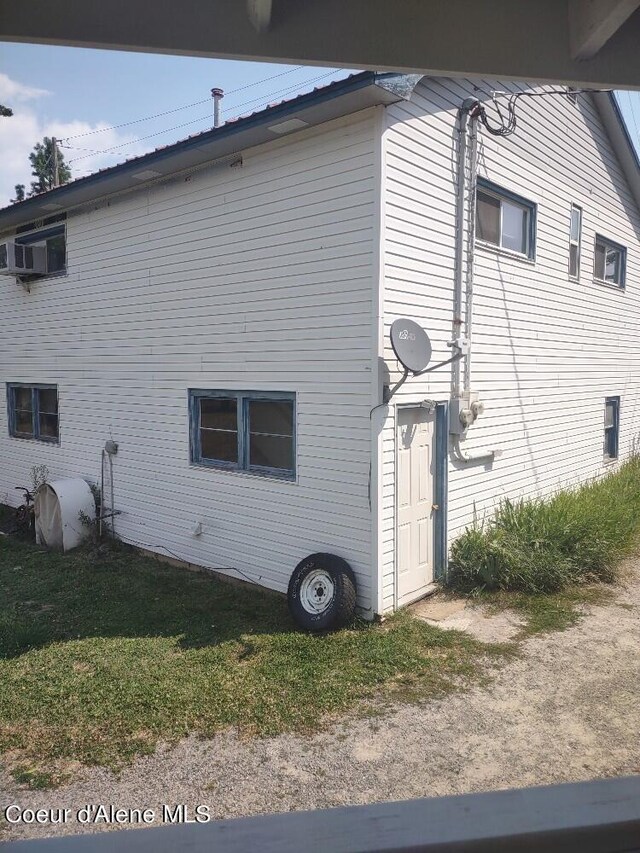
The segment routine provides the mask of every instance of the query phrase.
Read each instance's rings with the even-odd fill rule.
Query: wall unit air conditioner
[[[46,267],[47,259],[45,246],[25,245],[12,241],[0,242],[0,274],[6,275],[19,276],[42,275],[46,274]]]

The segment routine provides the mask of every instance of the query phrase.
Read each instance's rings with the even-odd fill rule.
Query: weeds
[[[46,770],[43,770],[25,765],[20,765],[11,771],[14,781],[29,788],[31,790],[46,790],[58,787],[64,779],[64,776],[55,774]]]
[[[559,591],[578,584],[615,581],[618,563],[633,550],[640,532],[640,458],[634,457],[613,473],[575,489],[562,491],[546,500],[503,501],[492,519],[467,529],[452,547],[448,585],[465,593],[480,589],[517,591],[533,595]]]

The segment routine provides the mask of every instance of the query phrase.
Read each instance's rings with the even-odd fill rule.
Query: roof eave
[[[610,91],[593,92],[593,99],[625,176],[639,211],[640,209],[640,162],[615,96],[614,92]]]
[[[202,166],[283,136],[269,129],[283,121],[298,118],[310,128],[375,105],[388,104],[409,98],[421,75],[380,74],[364,72],[330,85],[226,124],[185,140],[106,169],[0,210],[0,231],[4,232],[29,222],[86,205],[102,198],[135,190],[174,174]],[[146,179],[138,176],[149,171],[157,173]]]

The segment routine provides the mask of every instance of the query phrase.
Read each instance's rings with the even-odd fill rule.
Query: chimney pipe
[[[218,88],[211,88],[211,95],[213,99],[213,120],[214,128],[219,127],[221,123],[220,118],[220,103],[224,95],[223,89]]]

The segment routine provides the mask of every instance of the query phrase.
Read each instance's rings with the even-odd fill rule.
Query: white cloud
[[[35,99],[50,94],[48,90],[28,86],[12,79],[4,73],[0,73],[0,102],[7,106],[11,107],[13,102],[22,102]]]
[[[15,185],[19,183],[25,184],[28,191],[32,179],[29,155],[37,142],[41,142],[44,136],[53,136],[62,141],[61,148],[65,160],[70,166],[73,178],[80,177],[143,152],[148,147],[139,142],[135,135],[119,133],[115,130],[111,130],[105,121],[93,125],[80,120],[65,122],[41,119],[31,106],[21,103],[45,95],[46,91],[26,87],[0,73],[0,103],[5,103],[13,108],[14,116],[0,119],[0,207],[4,207],[14,196]],[[116,152],[104,151],[120,145]],[[66,137],[78,137],[64,143]]]

